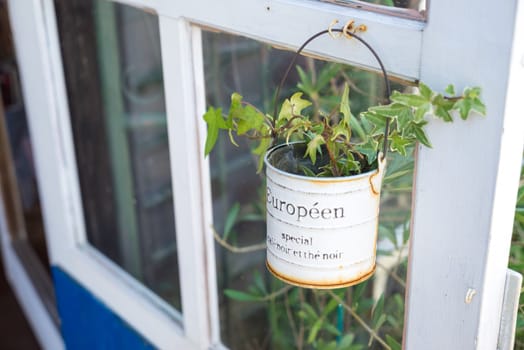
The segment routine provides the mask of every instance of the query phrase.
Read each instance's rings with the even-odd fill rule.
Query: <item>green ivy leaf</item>
[[[404,131],[406,129],[410,122],[414,120],[413,110],[409,107],[405,107],[399,114],[397,118],[397,124],[396,122],[397,130],[400,133]]]
[[[391,97],[390,96],[391,101],[402,104],[403,105],[413,107],[419,107],[428,102],[428,100],[424,97],[420,95],[412,94],[401,93],[397,91],[394,91]]]
[[[423,128],[427,123],[426,121],[422,121],[417,123],[416,122],[412,122],[410,126],[410,129],[417,140],[418,141],[424,145],[430,148],[432,147],[430,142]]]
[[[286,99],[282,105],[280,112],[278,116],[277,121],[282,124],[278,125],[283,125],[285,121],[289,121],[294,115],[300,115],[303,109],[311,105],[311,102],[302,98],[303,92],[298,92],[294,94],[290,99]]]
[[[374,114],[379,115],[383,117],[396,117],[401,113],[405,111],[405,110],[410,107],[403,104],[397,103],[393,103],[388,105],[373,106],[368,109],[368,111],[372,112]]]
[[[269,137],[265,137],[260,140],[260,141],[259,145],[251,152],[259,157],[258,158],[257,173],[260,173],[263,168],[264,162],[264,157],[272,142],[272,139]]]
[[[468,99],[464,99],[456,102],[454,106],[455,109],[458,109],[461,119],[466,120],[472,107],[471,102],[472,101]]]
[[[227,121],[227,125],[230,129],[231,128],[233,124],[233,119],[237,119],[243,112],[243,108],[242,103],[243,96],[235,92],[231,95],[231,100]]]
[[[350,120],[350,126],[351,134],[353,134],[357,135],[360,139],[360,140],[364,140],[367,138],[367,134],[365,130],[366,126],[365,127],[364,123],[360,117],[360,120],[352,116]]]
[[[303,112],[301,111],[313,104],[308,100],[302,98],[302,93],[298,92],[298,93],[293,94],[290,100],[293,110],[294,115],[299,115]]]
[[[322,135],[318,134],[317,133],[307,144],[307,146],[306,151],[304,157],[310,156],[309,157],[314,165],[316,162],[317,152],[321,154],[321,145],[325,144],[326,142]]]
[[[221,108],[215,109],[213,107],[209,107],[209,108],[203,117],[207,125],[207,135],[205,145],[205,157],[211,152],[215,145],[218,138],[219,129],[227,128],[226,124],[222,116],[222,112]]]
[[[448,95],[453,96],[456,94],[454,85],[450,84],[446,87],[445,91]]]
[[[431,103],[426,103],[422,105],[415,109],[414,120],[418,122],[419,121],[423,120],[426,113],[430,112],[432,108],[432,107]]]
[[[419,89],[421,96],[423,96],[428,102],[431,101],[433,93],[433,92],[428,86],[421,82],[419,84]]]
[[[480,114],[485,116],[486,114],[486,108],[485,104],[479,99],[477,98],[472,100],[472,109]]]
[[[446,122],[451,122],[454,120],[453,119],[449,111],[453,108],[454,102],[449,100],[449,99],[444,98],[441,94],[437,94],[434,98],[432,102],[432,103],[434,107],[434,113],[436,117],[440,118]]]
[[[242,114],[238,115],[237,132],[238,135],[242,135],[246,133],[251,130],[255,130],[258,131],[263,125],[265,120],[264,115],[257,110],[251,106],[246,106],[243,110]]]
[[[343,136],[345,140],[347,140],[349,141],[351,136],[350,132],[351,130],[343,124],[341,122],[334,127],[332,132],[333,136],[331,137],[331,141],[335,141],[338,137]]]
[[[439,117],[440,118],[446,122],[452,122],[453,120],[451,114],[446,109],[441,106],[437,106],[434,110],[435,116]]]
[[[345,158],[340,158],[337,162],[337,164],[339,168],[344,175],[348,176],[355,173],[359,173],[361,167],[359,162],[355,160],[353,155],[351,152],[347,151],[346,153],[345,151]]]
[[[368,160],[368,163],[373,163],[376,159],[379,146],[379,142],[375,139],[371,137],[367,139],[366,143],[360,144],[356,147],[357,151],[365,155]]]
[[[396,151],[403,156],[407,156],[407,153],[406,148],[410,146],[413,142],[396,133],[390,135],[390,147],[392,151]]]
[[[480,87],[473,87],[469,88],[466,88],[464,91],[463,96],[466,98],[471,99],[475,99],[480,97],[481,91]]]
[[[371,112],[364,112],[361,114],[361,118],[363,118],[368,122],[373,123],[374,127],[371,131],[372,136],[381,135],[379,134],[384,134],[384,129],[386,124],[387,118],[385,116]]]
[[[481,88],[477,87],[471,88],[466,88],[463,95],[463,99],[456,102],[453,107],[454,109],[458,109],[461,117],[464,121],[467,119],[471,111],[476,111],[482,115],[486,115],[486,108],[484,104],[480,99]]]

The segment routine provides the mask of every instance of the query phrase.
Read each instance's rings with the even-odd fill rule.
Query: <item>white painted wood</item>
[[[233,1],[219,6],[213,2],[208,6],[186,3],[151,2],[146,5],[161,15],[160,20],[166,93],[169,97],[167,104],[170,139],[175,197],[183,309],[191,311],[184,313],[184,333],[176,319],[158,300],[133,279],[95,252],[85,247],[86,237],[61,59],[52,1],[41,2],[19,3],[12,5],[19,32],[15,39],[19,42],[22,71],[32,132],[36,147],[36,160],[42,189],[44,212],[52,262],[65,270],[144,336],[161,348],[175,344],[187,347],[190,343],[184,340],[184,334],[201,348],[219,342],[219,331],[213,243],[210,227],[211,219],[211,207],[209,197],[209,176],[206,162],[197,163],[189,155],[202,154],[202,122],[199,117],[204,107],[203,94],[196,106],[194,92],[195,80],[191,73],[200,74],[198,91],[203,92],[203,78],[200,48],[195,48],[195,53],[200,53],[198,60],[191,56],[191,44],[200,39],[198,34],[191,38],[189,24],[181,17],[192,18],[196,22],[208,24],[289,47],[298,46],[307,34],[324,28],[336,17],[343,23],[347,19],[361,17],[370,28],[369,35],[371,43],[382,32],[405,39],[405,52],[416,52],[420,44],[421,24],[415,21],[392,19],[384,16],[353,10],[337,12],[340,8],[320,3],[304,7],[304,3],[276,1],[271,3],[270,11],[254,2]],[[349,56],[364,65],[374,65],[373,59],[358,43],[339,40],[346,45],[344,53],[339,43],[329,38],[320,47],[326,56],[340,57]],[[412,63],[414,55],[405,55],[403,60],[396,61],[390,65],[404,76],[415,76],[417,72]],[[233,22],[228,9],[239,7],[257,9]],[[279,26],[268,26],[254,19],[261,15]],[[28,14],[35,17],[30,26],[24,26]],[[312,27],[310,22],[297,19],[315,18],[316,25]],[[288,28],[289,20],[301,27]],[[204,205],[204,222],[199,214]],[[179,116],[195,116],[194,119],[186,117],[178,121]],[[143,6],[140,2],[123,2]],[[37,56],[41,61],[30,62]],[[178,128],[182,125],[184,132],[180,133]],[[387,36],[381,40],[389,43]],[[187,164],[185,169],[178,164]]]
[[[207,128],[206,124],[201,116],[205,113],[206,105],[206,98],[204,72],[204,62],[201,30],[197,27],[192,27],[193,68],[195,91],[196,114],[195,119],[198,136],[196,140],[199,157],[199,161],[201,182],[201,192],[202,204],[200,216],[204,224],[204,241],[205,247],[207,275],[210,331],[212,344],[218,349],[217,344],[220,344],[220,323],[218,305],[218,293],[216,273],[215,241],[212,229],[213,227],[213,214],[212,201],[211,182],[209,158],[204,157],[205,141],[207,132]]]
[[[326,28],[333,19],[354,19],[370,28],[364,36],[378,51],[389,71],[399,76],[414,79],[420,78],[437,89],[453,81],[461,88],[465,85],[482,85],[489,116],[449,125],[434,121],[429,130],[435,149],[419,150],[414,203],[413,234],[409,275],[405,346],[410,349],[491,349],[496,345],[510,237],[510,228],[524,135],[518,95],[523,90],[523,15],[515,0],[494,4],[486,0],[457,2],[446,0],[432,3],[428,25],[412,20],[400,19],[325,3],[293,0],[241,0],[205,1],[137,0],[120,2],[150,9],[160,15],[160,22],[171,153],[185,329],[181,327],[176,315],[146,289],[98,253],[85,246],[85,233],[55,23],[50,0],[11,1],[10,10],[31,130],[52,262],[68,272],[105,304],[159,348],[202,348],[218,343],[219,334],[213,243],[210,226],[212,222],[208,167],[207,161],[195,161],[191,156],[202,158],[204,128],[200,116],[203,110],[203,79],[198,30],[190,30],[190,22],[240,34],[288,48],[296,47],[310,34]],[[374,59],[355,41],[347,42],[326,37],[312,44],[310,52],[333,59],[375,68]],[[469,289],[476,292],[468,304],[465,299]],[[514,23],[521,25],[513,37]]]
[[[430,124],[429,133],[434,149],[419,149],[416,171],[416,185],[409,266],[405,338],[404,343],[406,349],[496,349],[505,279],[512,231],[512,225],[524,139],[524,120],[522,116],[522,92],[524,88],[524,69],[520,61],[524,51],[524,16],[522,4],[515,0],[495,3],[488,1],[462,1],[442,0],[431,4],[429,21],[423,37],[421,71],[421,79],[436,89],[442,89],[452,81],[460,90],[466,85],[483,87],[483,98],[487,106],[487,117],[476,116],[466,122],[458,120],[451,126],[438,121]]]
[[[203,201],[202,197],[203,175],[200,154],[202,154],[198,126],[200,119],[196,102],[194,76],[197,71],[202,71],[202,57],[194,58],[193,53],[201,53],[201,43],[199,30],[193,30],[188,22],[182,19],[176,20],[160,17],[160,28],[168,126],[169,142],[171,158],[171,169],[173,178],[179,269],[181,284],[183,314],[186,336],[201,348],[207,348],[217,339],[216,330],[211,329],[218,319],[217,315],[215,270],[209,270],[214,265],[207,262],[215,258],[206,241],[206,234],[210,231],[205,228],[205,223],[202,219]],[[209,204],[205,209],[210,211]],[[194,49],[193,44],[197,45]]]
[[[155,1],[137,0],[121,0],[120,2],[152,10],[163,16],[174,18],[182,17],[191,22],[266,42],[282,48],[295,49],[309,36],[327,28],[334,19],[340,20],[339,28],[352,19],[359,24],[366,24],[368,28],[365,37],[381,56],[388,71],[403,78],[415,80],[420,76],[420,53],[422,33],[425,23],[420,21],[400,18],[363,10],[316,1],[292,0],[273,0],[263,1],[257,0],[183,1],[159,0]],[[348,41],[344,39],[335,40],[327,36],[312,43],[306,51],[329,59],[377,69],[377,64],[369,52],[356,41]]]
[[[497,348],[499,350],[512,350],[514,349],[517,315],[519,311],[519,300],[521,292],[523,276],[518,272],[508,269],[507,271],[501,320]]]
[[[11,1],[9,5],[11,22],[15,41],[30,130],[34,147],[34,153],[50,257],[52,264],[58,266],[68,273],[121,318],[158,348],[165,349],[171,348],[192,349],[195,345],[187,340],[176,312],[139,283],[107,259],[85,245],[85,233],[74,154],[61,61],[52,1]]]

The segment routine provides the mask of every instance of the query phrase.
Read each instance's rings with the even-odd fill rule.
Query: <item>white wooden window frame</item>
[[[159,348],[205,348],[220,344],[213,236],[211,231],[212,213],[208,162],[203,157],[205,127],[201,119],[205,100],[200,26],[208,27],[246,36],[285,48],[295,48],[309,35],[326,28],[334,18],[343,23],[353,19],[368,26],[365,37],[377,50],[389,72],[404,79],[423,80],[437,89],[452,81],[460,88],[466,85],[480,85],[488,107],[488,116],[444,127],[438,122],[431,123],[429,132],[435,149],[418,149],[411,252],[409,265],[406,322],[404,344],[407,349],[495,349],[511,235],[511,226],[524,133],[518,106],[518,90],[523,91],[523,13],[516,0],[495,4],[486,0],[457,2],[444,0],[430,4],[428,23],[307,0],[203,0],[199,1],[143,0],[117,1],[157,13],[159,18],[174,198],[183,313],[179,314],[87,244],[54,10],[52,0],[11,0],[9,5],[34,148],[52,263],[68,272],[125,321]],[[310,53],[333,60],[377,68],[372,56],[356,42],[344,42],[327,37],[311,44]],[[463,303],[468,289],[477,291],[472,303]],[[481,163],[482,173],[474,173]]]
[[[8,121],[0,97],[0,117],[5,119],[0,121],[0,147],[3,153],[0,168],[0,255],[2,259],[6,278],[14,292],[34,334],[43,348],[61,350],[65,348],[58,328],[57,313],[54,303],[54,297],[51,276],[41,260],[37,256],[30,244],[21,201],[19,183],[17,179],[12,149],[9,144],[7,132]]]

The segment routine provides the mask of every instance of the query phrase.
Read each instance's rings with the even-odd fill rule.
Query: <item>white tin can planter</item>
[[[385,162],[380,160],[378,169],[357,176],[326,178],[315,178],[292,174],[278,169],[274,163],[278,155],[294,145],[279,145],[268,152],[265,159],[267,182],[267,267],[278,278],[288,283],[304,287],[329,289],[353,285],[362,282],[371,276],[375,269],[380,191]]]

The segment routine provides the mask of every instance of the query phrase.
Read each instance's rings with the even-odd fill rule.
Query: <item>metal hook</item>
[[[342,32],[344,36],[345,36],[349,39],[353,38],[352,37],[351,32],[354,28],[354,23],[356,22],[353,20],[349,20],[343,28]]]
[[[363,44],[373,55],[377,61],[383,74],[386,91],[387,103],[390,103],[389,97],[391,94],[391,89],[386,69],[377,53],[369,43],[360,37],[360,34],[350,33],[348,31],[354,28],[354,21],[352,20],[345,25],[343,29],[332,28],[332,25],[338,22],[338,20],[334,20],[328,29],[323,30],[309,37],[300,47],[295,53],[284,74],[276,90],[274,98],[274,111],[273,115],[277,115],[278,109],[278,101],[282,87],[284,84],[288,76],[291,69],[297,58],[303,50],[310,42],[323,35],[334,32],[341,32],[350,39],[354,38]],[[390,122],[390,118],[386,118],[385,135],[382,152],[383,156],[379,156],[383,161],[388,150],[388,139]],[[363,24],[358,26],[358,27],[355,31],[363,32],[367,30],[367,26]]]
[[[332,30],[333,30],[333,26],[340,22],[337,20],[339,19],[334,19],[331,23],[328,28],[328,32],[330,36],[334,39],[337,39],[341,37],[342,35],[342,33],[340,32],[336,35],[334,34]]]
[[[360,32],[364,32],[367,31],[367,26],[364,24],[359,25],[356,29],[356,31]]]

